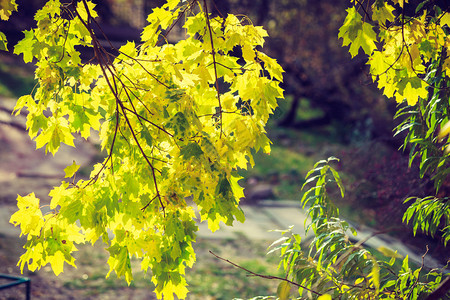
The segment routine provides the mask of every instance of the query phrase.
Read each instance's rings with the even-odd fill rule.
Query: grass
[[[244,177],[247,181],[252,178],[256,179],[259,183],[265,183],[273,186],[274,192],[277,199],[297,199],[301,198],[301,187],[305,181],[305,176],[318,160],[326,158],[334,154],[334,149],[340,147],[339,141],[328,138],[328,136],[333,136],[333,126],[328,126],[323,128],[301,131],[285,128],[281,128],[277,127],[273,124],[269,124],[268,131],[268,135],[272,142],[270,155],[261,152],[253,153],[253,156],[255,164],[253,168],[250,167],[246,170],[240,170],[240,175]]]
[[[297,199],[299,196],[299,190],[304,181],[304,177],[306,173],[314,164],[314,159],[301,152],[296,152],[295,150],[278,146],[273,146],[270,155],[259,152],[254,155],[255,166],[245,171],[241,171],[241,175],[246,179],[253,178],[266,182],[274,186],[274,192],[277,198],[282,199]]]
[[[266,249],[269,244],[264,242],[251,241],[242,236],[241,238],[230,240],[199,240],[195,248],[198,256],[197,262],[194,266],[191,272],[187,273],[187,280],[190,285],[191,295],[188,299],[218,299],[249,298],[258,295],[275,295],[278,282],[248,275],[250,274],[227,263],[218,259],[209,253],[209,249],[217,255],[226,259],[256,273],[261,274],[281,275],[277,269],[277,265],[276,260],[265,255]]]

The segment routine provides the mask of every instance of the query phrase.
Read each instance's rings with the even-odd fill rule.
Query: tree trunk
[[[283,120],[280,121],[278,125],[284,127],[288,127],[292,126],[295,122],[296,120],[297,110],[300,103],[300,97],[296,96],[294,96],[294,98],[291,104],[291,106]]]

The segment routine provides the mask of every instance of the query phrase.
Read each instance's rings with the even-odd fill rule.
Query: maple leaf
[[[25,63],[28,63],[32,61],[33,57],[33,50],[34,46],[37,41],[33,30],[27,30],[23,32],[25,33],[25,35],[24,39],[23,39],[16,44],[14,48],[14,54],[18,55],[23,54],[23,58]]]
[[[53,155],[57,152],[62,142],[70,146],[75,147],[74,142],[73,143],[74,138],[68,126],[68,121],[64,118],[60,117],[58,118],[53,118],[50,120],[50,124],[48,128],[43,131],[36,139],[36,150],[46,145],[45,152],[50,151]]]
[[[57,277],[62,271],[63,273],[65,259],[64,255],[62,251],[58,251],[53,255],[48,257],[48,261],[51,265],[52,269]]]
[[[442,17],[440,17],[440,22],[441,26],[448,25],[446,26],[450,27],[450,14],[449,12],[445,12],[447,13],[444,13]]]
[[[77,11],[80,16],[82,20],[86,22],[88,20],[88,16],[94,18],[98,17],[98,15],[94,9],[96,5],[90,1],[86,1],[87,8],[88,7],[86,11],[86,8],[84,4],[84,1],[81,1],[77,3]]]
[[[387,20],[391,22],[395,20],[395,15],[394,17],[393,11],[396,9],[390,5],[386,2],[384,2],[380,5],[378,5],[378,2],[374,2],[373,6],[373,13],[372,18],[374,21],[378,21],[380,24],[385,25]]]
[[[14,11],[17,11],[18,4],[17,6],[16,0],[7,0],[9,1],[2,0],[4,1],[0,1],[0,16],[1,20],[8,20]]]
[[[80,168],[80,165],[77,165],[75,161],[75,159],[72,164],[64,169],[65,174],[65,178],[69,178],[73,176],[74,176],[75,172]]]
[[[15,226],[20,225],[21,229],[21,235],[26,234],[34,235],[39,234],[40,230],[43,225],[43,216],[39,206],[39,199],[32,193],[24,197],[20,196],[17,197],[17,205],[19,210],[12,215],[9,222]]]
[[[343,39],[343,46],[351,45],[349,51],[352,57],[356,56],[358,54],[359,48],[362,48],[366,54],[370,55],[376,48],[375,42],[376,40],[376,34],[371,25],[362,21],[361,19],[361,15],[357,12],[355,7],[347,9],[348,14],[344,22],[339,31],[338,37]]]

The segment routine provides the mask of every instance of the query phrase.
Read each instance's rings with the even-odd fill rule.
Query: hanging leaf
[[[291,288],[289,282],[285,281],[281,281],[277,289],[277,295],[280,300],[288,300],[290,295],[290,292]]]

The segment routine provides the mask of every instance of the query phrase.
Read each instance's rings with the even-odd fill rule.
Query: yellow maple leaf
[[[392,0],[394,4],[398,4],[402,9],[404,5],[404,3],[408,3],[408,0]]]
[[[374,21],[378,21],[379,23],[384,25],[387,21],[391,21],[391,22],[395,20],[395,15],[391,12],[393,12],[395,8],[390,5],[386,2],[384,2],[382,6],[378,8],[377,2],[374,2],[373,6],[373,13],[372,18]]]
[[[441,26],[442,26],[446,25],[450,27],[450,13],[446,12],[441,18],[440,16],[440,22]]]
[[[64,261],[65,261],[64,254],[61,252],[63,251],[57,251],[53,256],[49,256],[48,259],[48,261],[51,265],[52,269],[57,277],[62,271],[63,273]]]

